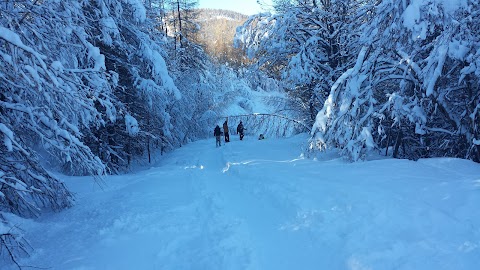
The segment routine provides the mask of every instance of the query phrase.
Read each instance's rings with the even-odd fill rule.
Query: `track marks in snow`
[[[251,270],[270,269],[338,269],[342,270],[387,269],[475,269],[480,263],[480,219],[474,214],[480,203],[479,184],[480,169],[467,161],[443,159],[423,160],[416,162],[400,160],[381,160],[350,164],[337,159],[315,161],[302,158],[300,144],[306,139],[299,137],[287,140],[251,140],[247,137],[245,141],[234,140],[215,149],[214,139],[192,143],[166,156],[159,167],[130,175],[108,177],[105,190],[93,190],[83,182],[86,178],[73,178],[67,182],[78,192],[77,206],[58,214],[45,216],[25,227],[39,252],[24,264],[57,269],[245,269]]]

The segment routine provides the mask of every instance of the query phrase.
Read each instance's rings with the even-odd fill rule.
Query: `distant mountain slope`
[[[233,39],[237,27],[242,25],[247,20],[248,16],[233,11],[216,9],[199,9],[197,20],[200,30],[196,36],[196,41],[204,47],[206,52],[216,61],[223,64],[226,63],[233,66],[237,66],[242,63],[246,63],[247,59],[243,55],[242,51],[233,47]]]

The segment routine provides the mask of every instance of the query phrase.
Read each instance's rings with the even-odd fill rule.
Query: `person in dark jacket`
[[[240,134],[240,140],[243,140],[244,134],[244,129],[245,131],[243,124],[241,120],[239,124],[237,127],[237,134]]]
[[[223,124],[224,135],[225,141],[226,143],[230,141],[229,138],[229,131],[228,124],[227,120],[228,122],[228,118]]]
[[[219,126],[217,125],[214,130],[214,135],[216,138],[216,147],[220,147],[221,145],[221,130]]]

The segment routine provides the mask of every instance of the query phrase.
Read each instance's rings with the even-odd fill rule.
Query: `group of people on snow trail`
[[[214,130],[214,135],[216,139],[216,147],[222,146],[221,145],[221,138],[222,134],[224,135],[225,143],[230,142],[229,132],[228,123],[228,118],[223,124],[223,131],[222,133],[221,128],[217,125]],[[241,120],[237,127],[237,134],[239,134],[240,140],[243,140],[244,134],[244,130],[246,130],[243,125],[242,121]]]

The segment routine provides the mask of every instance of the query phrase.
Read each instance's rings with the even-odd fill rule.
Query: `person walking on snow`
[[[214,135],[216,139],[216,147],[220,147],[221,145],[221,130],[219,126],[217,125],[214,130]]]
[[[237,134],[240,134],[240,140],[243,140],[244,134],[244,129],[245,131],[243,124],[241,120],[239,124],[237,127]]]
[[[226,143],[230,141],[229,138],[229,134],[228,121],[227,123],[228,119],[227,117],[227,119],[223,124],[224,135],[225,141]]]

